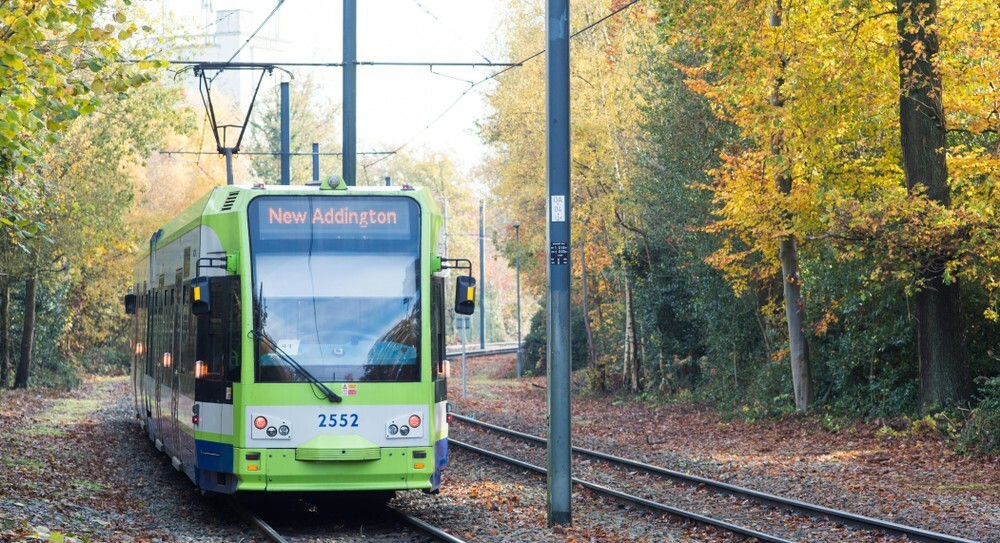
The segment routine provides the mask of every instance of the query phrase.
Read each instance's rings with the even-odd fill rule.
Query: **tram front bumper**
[[[237,449],[235,456],[237,464],[238,491],[350,491],[428,489],[432,487],[431,478],[435,471],[434,447],[413,447],[409,448],[381,448],[378,459],[320,460],[304,460],[296,458],[296,449]],[[332,453],[328,458],[337,456]]]

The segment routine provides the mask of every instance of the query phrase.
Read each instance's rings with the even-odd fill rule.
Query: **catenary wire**
[[[471,83],[469,87],[462,91],[459,96],[431,121],[405,142],[396,148],[389,154],[362,166],[365,171],[369,167],[377,164],[392,155],[397,153],[411,144],[435,124],[460,102],[472,89],[499,76],[515,67],[518,67],[544,54],[547,49],[543,48],[535,53],[517,62],[513,63],[494,73],[478,81]],[[641,1],[642,0],[631,0],[603,17],[571,34],[570,39],[574,38],[611,18]]]
[[[270,20],[283,4],[285,0],[278,0],[278,3],[260,25],[247,39],[227,61],[228,63],[235,59],[247,44],[256,37],[256,36]]]
[[[429,16],[447,30],[462,43],[474,52],[488,63],[491,63],[490,59],[488,58],[474,46],[470,44],[464,39],[454,30],[442,21],[418,0],[413,0],[414,3]]]

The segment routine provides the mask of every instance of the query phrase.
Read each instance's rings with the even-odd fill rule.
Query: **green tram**
[[[124,301],[132,326],[134,413],[154,444],[203,490],[224,493],[251,491],[390,491],[405,489],[437,490],[448,458],[445,285],[448,268],[472,269],[468,260],[443,258],[443,220],[428,190],[409,187],[332,187],[322,186],[218,186],[154,234],[135,267],[134,283]],[[470,315],[474,306],[474,280],[469,274],[456,277],[455,312]]]

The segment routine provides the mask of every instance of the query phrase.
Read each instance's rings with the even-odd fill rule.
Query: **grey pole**
[[[233,155],[233,149],[228,147],[222,149],[225,156],[226,165],[227,185],[233,185],[234,181],[233,162],[232,163]]]
[[[480,276],[479,283],[480,311],[480,346],[481,350],[485,350],[486,328],[485,324],[487,315],[486,308],[485,271],[485,218],[484,201],[481,201],[479,209],[479,224],[480,230],[479,234],[480,248]]]
[[[515,247],[516,269],[516,289],[517,311],[517,349],[516,374],[518,378],[522,378],[522,370],[523,366],[521,344],[522,346],[521,317],[520,275],[519,229],[521,225],[519,221],[515,221],[512,226],[515,230],[515,237],[516,243]]]
[[[290,185],[290,161],[291,157],[290,152],[290,94],[289,90],[290,86],[288,82],[281,82],[280,87],[280,152],[281,167],[280,180],[280,185]]]
[[[549,250],[548,273],[548,323],[547,354],[549,428],[547,456],[548,477],[548,525],[571,524],[571,479],[570,355],[570,160],[570,49],[569,0],[548,0],[546,33],[547,43],[547,140],[548,238]]]
[[[466,376],[466,338],[470,321],[469,317],[460,314],[457,318],[464,323],[461,325],[463,326],[461,335],[462,341],[462,398],[467,399]]]
[[[317,143],[312,143],[312,170],[313,174],[312,177],[313,182],[320,182],[320,156],[319,151],[320,145]]]
[[[448,243],[449,239],[448,228],[448,200],[445,196],[443,206],[443,221],[444,243],[443,254],[440,256],[447,257],[448,255]]]
[[[357,9],[356,0],[344,0],[343,15],[344,23],[343,52],[343,136],[342,173],[345,184],[353,187],[356,183],[356,88],[357,48],[356,34],[357,28]]]

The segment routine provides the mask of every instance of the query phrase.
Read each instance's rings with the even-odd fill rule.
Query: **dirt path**
[[[91,380],[69,394],[46,391],[3,391],[0,402],[0,541],[102,542],[253,541],[255,537],[227,508],[222,500],[199,496],[190,481],[172,469],[166,459],[153,448],[127,410],[128,386],[125,378]]]

